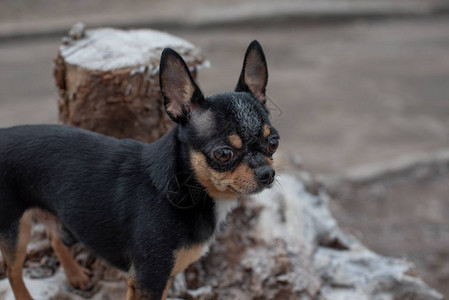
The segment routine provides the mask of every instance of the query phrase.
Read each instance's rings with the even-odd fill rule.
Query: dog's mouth
[[[265,189],[269,189],[272,188],[273,184],[272,182],[271,184],[258,187],[258,188],[250,192],[249,195],[252,195],[257,194],[265,190]]]
[[[254,188],[246,190],[238,190],[230,185],[227,186],[228,189],[233,192],[238,194],[246,196],[247,195],[254,195],[259,193],[266,189],[268,189],[272,188],[274,183],[270,183],[269,185],[259,185]]]

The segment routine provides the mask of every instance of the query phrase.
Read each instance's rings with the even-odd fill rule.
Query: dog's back
[[[48,195],[54,195],[57,190],[62,188],[59,183],[80,184],[80,174],[90,172],[95,168],[100,168],[107,162],[104,156],[105,140],[112,145],[113,139],[105,139],[99,140],[95,134],[83,130],[56,125],[40,125],[38,126],[18,126],[0,130],[0,204],[10,201],[22,209],[33,206],[40,206],[52,210],[52,205],[57,205],[57,201],[49,201]],[[0,213],[3,211],[0,205]]]
[[[133,173],[134,178],[139,176],[139,158],[142,144],[136,141],[111,138],[80,129],[57,125],[41,125],[39,126],[20,126],[0,130],[0,237],[5,245],[3,248],[16,248],[17,240],[20,230],[20,221],[25,211],[31,208],[38,208],[53,214],[69,226],[69,230],[79,238],[76,233],[83,232],[81,240],[88,244],[96,246],[96,250],[113,264],[119,267],[125,268],[122,257],[119,252],[103,245],[95,232],[98,223],[110,230],[102,230],[100,235],[103,239],[116,242],[123,245],[129,237],[121,236],[115,234],[123,223],[120,217],[128,217],[131,211],[122,204],[112,202],[123,198],[126,193],[126,183],[119,182],[119,178],[126,172]],[[123,188],[117,196],[117,188],[120,184]],[[109,217],[115,215],[116,219]],[[81,206],[83,212],[79,211]]]

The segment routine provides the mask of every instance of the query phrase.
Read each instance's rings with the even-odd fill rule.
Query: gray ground
[[[345,24],[321,25],[260,26],[253,28],[170,31],[200,46],[212,63],[212,69],[200,71],[199,82],[206,94],[229,90],[235,85],[240,69],[245,48],[252,39],[258,39],[264,47],[268,60],[270,76],[268,94],[272,100],[273,118],[281,133],[281,147],[283,151],[299,154],[307,168],[316,173],[333,174],[359,165],[389,160],[408,154],[435,151],[449,146],[449,18],[374,22],[353,22]],[[425,257],[437,257],[433,262],[446,278],[441,279],[429,278],[433,286],[444,288],[449,277],[448,253],[440,251],[448,242],[449,223],[445,217],[449,198],[446,180],[438,180],[430,182],[420,182],[414,187],[400,187],[388,193],[384,200],[367,204],[360,202],[341,203],[343,209],[335,209],[344,226],[359,227],[364,243],[383,254],[408,256],[418,262],[419,266]],[[52,59],[56,53],[59,39],[45,39],[2,42],[0,46],[0,127],[28,123],[57,123],[56,91],[52,76]],[[425,240],[436,243],[431,247],[423,246],[420,228],[435,238]]]
[[[243,52],[250,40],[256,38],[263,44],[268,60],[270,75],[268,94],[272,100],[274,122],[281,130],[282,150],[301,154],[308,169],[321,173],[332,173],[358,165],[391,159],[406,153],[415,153],[449,147],[449,19],[420,21],[393,21],[378,23],[357,23],[335,26],[293,26],[273,28],[268,27],[237,30],[215,30],[188,32],[173,32],[201,47],[212,63],[212,68],[200,72],[199,81],[206,94],[230,90],[235,84],[241,67]],[[57,122],[56,91],[52,76],[52,59],[56,53],[59,40],[48,39],[5,43],[0,44],[0,126],[28,123]]]
[[[341,182],[329,190],[335,200],[331,202],[331,208],[345,230],[360,238],[365,245],[381,253],[394,256],[407,258],[415,263],[418,269],[418,274],[445,295],[449,297],[449,224],[447,220],[449,213],[448,197],[449,193],[449,152],[446,152],[446,158],[439,163],[429,164],[423,164],[409,168],[402,168],[397,176],[392,176],[393,172],[383,172],[384,175],[369,181],[358,180],[354,183]],[[384,170],[391,169],[391,163]]]

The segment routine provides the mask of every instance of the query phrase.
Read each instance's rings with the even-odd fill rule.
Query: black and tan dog
[[[268,75],[265,58],[261,46],[254,40],[247,49],[241,74],[235,92],[224,93],[205,98],[193,80],[183,59],[171,49],[165,49],[162,54],[160,68],[160,82],[167,114],[178,124],[167,134],[155,143],[147,144],[128,139],[118,139],[75,128],[53,125],[20,126],[0,130],[0,248],[6,264],[6,272],[17,300],[32,299],[23,282],[22,271],[26,247],[30,234],[30,220],[33,214],[52,227],[51,241],[71,284],[82,289],[89,286],[88,271],[77,264],[71,257],[65,245],[78,241],[112,265],[129,272],[128,299],[165,299],[172,278],[207,251],[208,246],[229,211],[242,195],[256,193],[272,185],[275,174],[272,164],[272,156],[278,147],[279,137],[276,130],[271,126],[267,112],[265,91]]]

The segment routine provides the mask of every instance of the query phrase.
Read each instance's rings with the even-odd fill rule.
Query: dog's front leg
[[[164,300],[167,298],[168,292],[171,286],[173,278],[170,275],[172,267],[169,259],[161,259],[154,263],[135,263],[129,272],[130,278],[128,281],[127,300]]]
[[[134,278],[129,279],[128,281],[128,285],[127,296],[126,300],[166,300],[167,298],[168,292],[171,286],[173,280],[172,276],[167,282],[165,289],[161,290],[162,289],[152,289],[151,291],[147,291],[141,288],[136,282]]]

